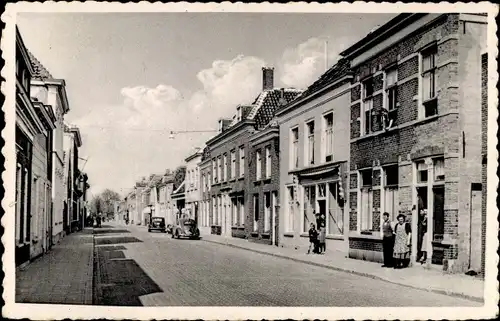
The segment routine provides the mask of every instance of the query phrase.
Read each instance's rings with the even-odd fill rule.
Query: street
[[[124,306],[332,306],[340,307],[361,306],[437,306],[478,306],[478,303],[397,285],[381,281],[296,262],[289,260],[198,240],[173,240],[169,234],[157,233],[148,233],[144,227],[113,226],[107,224],[94,230],[95,243],[94,282],[94,304]]]

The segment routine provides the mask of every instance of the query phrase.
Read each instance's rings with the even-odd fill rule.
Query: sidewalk
[[[380,263],[345,258],[345,254],[338,252],[331,253],[324,255],[307,255],[304,250],[297,250],[290,248],[285,248],[251,242],[244,239],[232,238],[226,238],[222,236],[212,235],[204,235],[202,239],[205,241],[234,247],[308,264],[319,266],[331,269],[390,282],[396,284],[424,290],[437,293],[464,298],[480,302],[484,302],[484,281],[480,279],[463,275],[450,274],[417,266],[399,270],[382,268]]]
[[[16,302],[21,303],[77,304],[86,305],[92,304],[93,268],[93,228],[86,228],[82,231],[70,234],[63,238],[60,243],[54,246],[50,252],[30,263],[27,267],[16,272]]]

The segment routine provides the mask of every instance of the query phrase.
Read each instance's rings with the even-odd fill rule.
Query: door
[[[432,263],[435,264],[442,265],[444,257],[444,248],[439,244],[442,242],[444,233],[444,203],[445,199],[444,188],[443,186],[433,188],[434,201],[433,214],[433,227],[432,236],[433,246]]]
[[[317,228],[324,227],[326,227],[326,200],[322,199],[323,200],[318,200],[318,203],[319,217],[317,217],[317,221],[316,224]]]
[[[479,273],[481,270],[481,258],[482,254],[481,247],[481,242],[482,226],[481,228],[482,218],[481,216],[482,212],[482,195],[481,186],[475,186],[473,184],[470,203],[471,204],[470,213],[470,260],[469,269]]]

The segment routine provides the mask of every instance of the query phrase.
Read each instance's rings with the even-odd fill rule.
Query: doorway
[[[472,183],[471,188],[470,211],[470,235],[469,254],[470,260],[468,269],[474,271],[478,273],[481,271],[482,243],[481,237],[482,233],[482,184],[478,183]]]

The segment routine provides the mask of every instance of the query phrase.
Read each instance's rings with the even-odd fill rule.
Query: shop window
[[[304,202],[303,225],[302,232],[306,232],[310,229],[309,228],[310,223],[314,223],[315,221],[315,215],[316,193],[316,186],[314,185],[312,186],[305,186],[304,189]]]
[[[237,211],[238,209],[238,204],[236,196],[231,198],[231,202],[232,220],[232,225],[235,226],[237,225],[238,215]]]
[[[294,230],[295,202],[295,198],[294,187],[292,186],[288,186],[286,192],[287,204],[285,220],[285,231],[288,232],[293,232]]]
[[[343,212],[339,202],[340,202],[339,197],[339,182],[333,183],[328,183],[328,226],[327,228],[328,234],[339,235],[344,235],[344,225]]]
[[[271,195],[268,191],[267,193],[264,193],[265,202],[264,215],[264,232],[268,232],[270,231],[271,211]]]
[[[254,215],[253,230],[254,232],[258,231],[259,213],[259,195],[257,194],[256,193],[253,197],[253,209]]]

